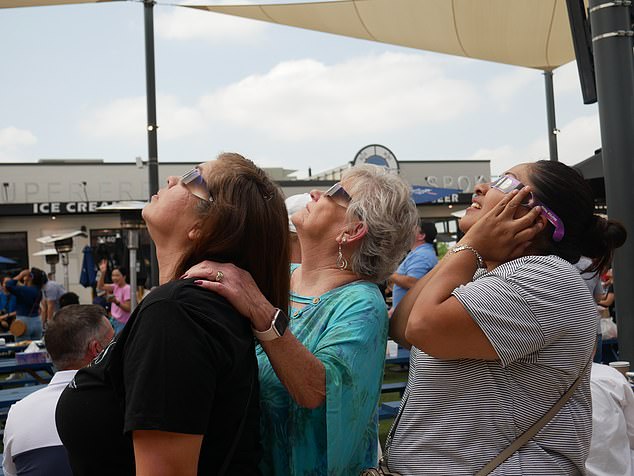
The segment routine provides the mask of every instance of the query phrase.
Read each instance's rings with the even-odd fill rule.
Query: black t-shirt
[[[254,342],[249,323],[222,297],[192,284],[192,280],[178,280],[157,288],[142,301],[119,336],[87,367],[79,371],[60,397],[56,413],[56,421],[59,434],[68,451],[74,475],[135,475],[132,430],[155,430],[200,435],[204,435],[199,459],[198,474],[213,475],[217,473],[235,439],[247,405],[250,400],[244,427],[226,474],[259,475],[257,467],[260,457],[259,428],[259,392]]]

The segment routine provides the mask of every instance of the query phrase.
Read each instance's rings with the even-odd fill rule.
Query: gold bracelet
[[[486,266],[485,262],[483,258],[476,249],[466,244],[458,245],[450,249],[449,254],[454,254],[464,250],[467,250],[474,254],[477,260],[478,268],[485,268]]]

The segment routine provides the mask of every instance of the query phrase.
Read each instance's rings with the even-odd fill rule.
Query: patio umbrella
[[[85,288],[94,286],[96,283],[96,270],[91,246],[85,246],[83,249],[83,258],[81,271],[80,278],[80,284]]]

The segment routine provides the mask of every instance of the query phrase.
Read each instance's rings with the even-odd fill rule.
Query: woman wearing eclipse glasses
[[[388,438],[386,462],[390,470],[405,474],[484,475],[497,468],[495,474],[584,474],[591,433],[590,367],[596,335],[596,305],[579,273],[572,265],[583,255],[594,259],[590,271],[602,270],[610,262],[615,248],[623,244],[626,232],[621,225],[595,215],[591,188],[575,170],[559,162],[542,161],[517,165],[493,183],[476,186],[472,205],[458,224],[465,235],[443,260],[404,297],[390,321],[390,336],[412,349],[409,379],[398,416]]]
[[[211,162],[204,163],[180,177],[169,177],[166,184],[143,210],[143,216],[156,247],[161,285],[144,298],[114,341],[87,367],[79,371],[60,398],[56,416],[58,431],[65,446],[75,475],[257,475],[260,457],[259,394],[254,340],[251,326],[225,299],[194,284],[192,279],[178,279],[188,268],[206,258],[233,263],[250,271],[256,283],[273,306],[286,309],[288,301],[289,277],[288,219],[281,192],[261,169],[239,155],[228,153]],[[222,281],[222,273],[217,273],[215,279]]]
[[[376,465],[378,445],[377,411],[384,365],[388,320],[385,302],[376,284],[388,278],[411,245],[417,217],[409,186],[401,179],[373,166],[358,166],[344,172],[341,181],[325,192],[311,191],[312,201],[291,217],[297,231],[302,253],[302,264],[292,268],[290,302],[288,317],[262,295],[248,273],[234,266],[206,262],[189,271],[187,276],[206,277],[200,284],[226,297],[248,319],[260,344],[257,348],[260,375],[263,457],[261,468],[264,475],[358,475],[362,469]],[[219,283],[213,279],[219,270],[225,278]]]

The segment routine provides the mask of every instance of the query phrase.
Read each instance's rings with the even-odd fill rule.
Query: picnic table
[[[46,383],[54,373],[53,365],[51,362],[31,363],[18,363],[15,358],[0,359],[0,374],[27,373],[40,383]],[[45,372],[48,376],[43,376],[37,372]]]
[[[12,353],[24,351],[29,344],[28,342],[23,342],[25,343],[7,343],[3,345],[0,345],[0,355],[5,355],[9,353]]]

